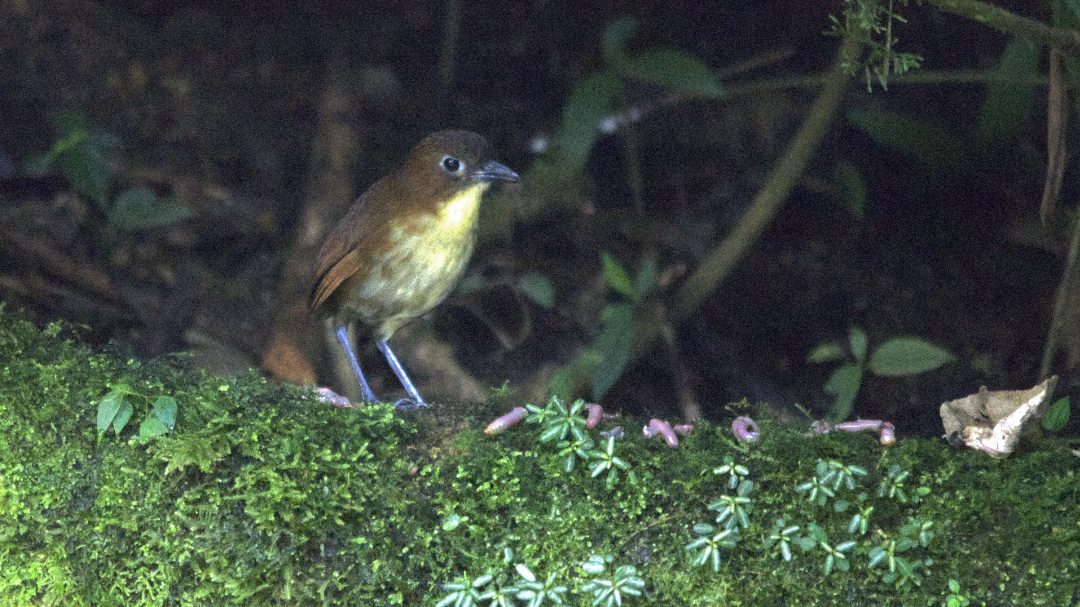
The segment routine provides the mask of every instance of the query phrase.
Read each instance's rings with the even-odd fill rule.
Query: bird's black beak
[[[516,182],[520,181],[519,175],[509,168],[495,161],[489,161],[471,174],[470,179],[477,181],[493,181]]]

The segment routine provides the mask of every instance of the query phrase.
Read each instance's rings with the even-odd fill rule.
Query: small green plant
[[[795,534],[801,529],[798,525],[785,526],[785,522],[783,518],[775,520],[772,531],[765,541],[764,548],[768,551],[775,551],[779,557],[786,562],[791,561],[793,557],[791,549],[791,542],[796,540]]]
[[[579,439],[565,440],[561,441],[557,444],[559,456],[563,458],[565,472],[569,473],[575,468],[578,460],[587,460],[594,446],[594,442],[589,436],[585,436]]]
[[[609,574],[605,576],[613,559],[611,555],[602,556],[593,554],[581,567],[582,571],[593,578],[584,584],[581,589],[583,593],[591,593],[594,598],[592,606],[615,607],[621,606],[625,597],[640,596],[645,586],[645,580],[639,576],[636,567],[629,565],[621,565],[617,567]]]
[[[172,396],[161,395],[155,398],[138,392],[125,383],[112,385],[109,392],[99,401],[96,419],[97,430],[100,438],[111,428],[116,435],[121,434],[135,412],[133,402],[153,403],[139,426],[139,439],[149,439],[169,432],[174,428],[177,411],[177,402]]]
[[[568,409],[558,397],[552,397],[544,408],[530,404],[525,406],[531,415],[525,421],[542,424],[540,442],[564,441],[568,434],[572,434],[573,438],[579,441],[586,438],[585,429],[586,420],[583,414],[585,403],[582,399],[576,400]]]
[[[586,406],[585,401],[578,399],[567,407],[557,395],[553,395],[543,407],[532,404],[526,405],[527,416],[525,422],[540,425],[540,443],[556,442],[557,454],[563,459],[563,469],[567,472],[573,471],[579,460],[587,461],[593,478],[606,473],[605,479],[608,489],[612,488],[619,478],[620,471],[624,471],[630,482],[636,482],[636,477],[630,464],[616,454],[616,436],[609,436],[601,448],[597,449],[595,441],[590,437],[586,428],[586,418],[583,413]]]
[[[693,566],[702,566],[709,564],[714,572],[718,572],[721,564],[721,551],[734,549],[739,542],[740,538],[737,528],[725,528],[718,531],[711,523],[699,523],[693,526],[693,531],[698,537],[692,541],[686,546],[686,550],[691,553],[690,561]]]
[[[920,586],[921,580],[917,570],[924,565],[920,560],[902,555],[920,547],[927,547],[934,536],[934,522],[913,519],[899,529],[894,538],[883,532],[878,532],[882,539],[869,553],[868,567],[872,569],[884,564],[886,570],[882,577],[882,581],[899,589],[911,584]]]
[[[850,490],[856,489],[856,481],[857,477],[863,477],[867,475],[867,471],[862,467],[854,465],[847,465],[835,460],[819,460],[817,467],[817,472],[823,483],[832,483],[833,490],[838,490],[843,486]]]
[[[443,589],[450,592],[436,604],[436,607],[473,607],[480,604],[485,598],[487,593],[482,591],[482,588],[490,584],[494,577],[490,573],[473,578],[463,575],[457,580],[443,585]]]
[[[803,550],[808,552],[816,548],[825,553],[825,559],[823,563],[823,572],[825,576],[830,575],[833,570],[848,571],[850,564],[846,556],[858,543],[850,540],[834,545],[830,542],[824,529],[815,523],[809,523],[808,528],[808,534],[799,540],[799,545]]]
[[[540,607],[548,603],[561,605],[568,588],[562,585],[557,584],[557,575],[553,572],[549,573],[542,581],[526,564],[515,564],[515,570],[522,580],[518,585],[518,590],[516,594],[516,598],[526,602],[527,607]]]
[[[731,456],[725,456],[722,465],[713,469],[713,473],[720,476],[727,475],[728,477],[727,485],[729,489],[736,489],[741,481],[747,477],[750,471],[747,467],[736,463]]]
[[[906,489],[905,482],[910,475],[909,471],[905,470],[897,464],[893,464],[889,469],[886,475],[881,481],[878,490],[878,497],[886,497],[890,499],[895,499],[901,503],[906,503],[909,499]]]
[[[837,340],[821,343],[810,352],[807,359],[809,363],[822,363],[846,361],[832,373],[823,390],[834,398],[828,417],[835,421],[842,421],[850,415],[863,379],[864,373],[868,371],[880,377],[908,377],[937,369],[955,360],[952,354],[924,340],[914,337],[898,337],[887,340],[868,354],[868,337],[860,327],[851,326],[846,346]]]
[[[864,535],[868,532],[870,518],[875,508],[871,505],[866,505],[858,510],[852,517],[849,523],[848,529],[848,533],[854,535]],[[865,499],[866,495],[861,493],[860,498]]]
[[[820,506],[824,506],[827,502],[829,498],[835,497],[835,492],[819,475],[815,475],[811,480],[800,484],[795,487],[796,492],[801,493],[806,493],[808,500]]]
[[[609,436],[604,450],[591,450],[588,455],[592,463],[590,468],[592,477],[597,477],[606,472],[606,485],[610,490],[618,480],[620,470],[627,471],[630,482],[635,482],[635,476],[629,464],[615,454],[615,444],[616,440],[614,436]]]
[[[90,200],[104,214],[107,224],[107,234],[114,235],[124,232],[142,231],[172,225],[191,216],[191,210],[173,198],[162,198],[146,187],[135,185],[117,192],[112,159],[119,147],[116,138],[91,127],[87,116],[80,110],[69,108],[59,112],[53,119],[56,139],[50,149],[27,162],[27,172],[35,176],[44,176],[58,168],[78,194]]]
[[[947,595],[944,603],[945,607],[968,607],[970,604],[970,599],[965,596],[961,589],[960,583],[957,580],[949,578],[948,585],[949,594]]]
[[[716,501],[708,505],[708,509],[718,511],[716,522],[724,525],[725,530],[740,527],[745,528],[749,527],[749,513],[752,507],[752,500],[748,497],[753,487],[753,482],[744,479],[739,484],[735,496],[723,495]]]

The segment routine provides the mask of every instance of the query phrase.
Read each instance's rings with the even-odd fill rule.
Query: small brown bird
[[[473,132],[446,129],[427,136],[415,146],[403,165],[362,194],[328,236],[317,257],[309,301],[310,310],[328,317],[338,340],[359,383],[363,401],[378,401],[363,373],[349,336],[350,327],[359,324],[374,337],[378,346],[414,405],[427,405],[386,342],[398,328],[436,307],[449,293],[460,279],[474,248],[479,205],[483,193],[496,181],[517,182],[518,174],[492,159],[488,140]]]

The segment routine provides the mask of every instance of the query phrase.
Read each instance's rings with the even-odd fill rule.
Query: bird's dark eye
[[[441,163],[442,168],[449,173],[454,174],[458,174],[462,169],[462,163],[457,158],[447,155],[442,158]]]

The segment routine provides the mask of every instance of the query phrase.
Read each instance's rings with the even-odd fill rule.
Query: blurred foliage
[[[902,74],[921,65],[922,58],[915,54],[895,50],[900,38],[893,31],[894,23],[906,23],[905,19],[894,11],[894,0],[844,0],[843,19],[831,15],[831,33],[839,37],[855,39],[864,50],[863,55],[856,60],[849,61],[846,66],[853,75],[863,70],[868,92],[872,92],[874,82],[887,91],[890,76]],[[909,0],[898,0],[899,4],[907,5]]]
[[[172,225],[191,216],[191,210],[173,198],[161,198],[147,187],[133,186],[116,192],[116,179],[111,161],[118,152],[119,142],[115,137],[93,128],[84,112],[74,108],[66,108],[55,115],[53,123],[56,139],[50,149],[28,160],[24,168],[31,176],[42,177],[58,169],[71,185],[75,192],[91,201],[104,214],[107,223],[106,230],[114,234],[147,230]]]
[[[959,581],[973,600],[1000,604],[1070,605],[1080,573],[1079,484],[1067,442],[1048,440],[1038,450],[995,461],[975,452],[950,450],[939,440],[907,439],[884,451],[871,436],[842,433],[809,438],[804,429],[763,418],[760,442],[750,450],[733,442],[725,427],[702,424],[674,450],[632,438],[618,440],[621,455],[634,463],[638,481],[608,485],[584,474],[566,474],[558,450],[538,448],[536,432],[513,432],[490,438],[471,428],[489,410],[472,403],[408,419],[381,405],[342,410],[317,401],[308,388],[272,384],[254,374],[226,379],[187,369],[183,359],[144,362],[92,352],[72,341],[70,329],[54,324],[45,332],[0,310],[0,606],[169,605],[432,605],[446,592],[441,583],[465,577],[466,589],[489,573],[498,582],[510,563],[532,593],[567,587],[563,600],[574,605],[612,596],[604,579],[643,591],[630,605],[824,605],[856,595],[862,603],[886,606],[925,605],[940,597],[950,578]],[[794,489],[822,458],[865,469],[868,483],[892,483],[884,471],[904,467],[911,499],[877,500],[874,525],[910,526],[911,534],[859,540],[875,544],[927,536],[925,522],[934,521],[936,537],[917,550],[934,564],[918,569],[921,586],[892,584],[882,578],[857,567],[823,576],[820,556],[795,554],[779,574],[775,549],[764,549],[776,518],[794,526],[812,521],[834,538],[849,527],[850,512],[813,508]],[[708,472],[726,455],[735,457],[754,474],[753,511],[742,540],[718,572],[687,566],[686,545],[705,505],[728,481]],[[121,381],[142,394],[170,393],[181,405],[174,432],[143,442],[131,426],[99,440],[94,421],[97,402]],[[596,554],[609,555],[624,573],[592,563]]]
[[[600,259],[610,299],[601,312],[599,332],[590,346],[586,347],[575,360],[555,372],[550,383],[552,393],[567,399],[580,393],[584,386],[588,384],[592,400],[599,400],[621,377],[629,361],[635,318],[645,312],[646,302],[656,286],[658,267],[656,257],[650,254],[644,258],[637,273],[632,277],[627,269],[611,254],[603,252]]]
[[[864,132],[879,144],[923,162],[938,170],[970,172],[973,167],[990,162],[1006,146],[1012,144],[1025,124],[1033,106],[1035,85],[1016,81],[1039,73],[1037,48],[1029,41],[1015,37],[1007,46],[996,68],[998,78],[989,84],[981,108],[978,124],[974,131],[958,131],[937,120],[911,113],[890,111],[868,106],[851,109],[847,116],[850,123]]]
[[[807,361],[815,364],[846,361],[832,373],[824,388],[825,392],[834,398],[828,416],[832,421],[842,421],[850,415],[855,403],[866,370],[880,377],[908,377],[937,369],[956,360],[952,354],[918,337],[897,337],[889,339],[874,349],[867,359],[868,339],[866,334],[860,327],[852,326],[849,330],[849,335],[846,346],[837,339],[821,343],[808,354]]]
[[[719,98],[725,96],[725,89],[711,69],[699,59],[680,50],[668,48],[652,48],[637,52],[628,47],[638,28],[638,22],[627,15],[608,25],[601,38],[603,66],[586,76],[574,87],[563,106],[560,123],[555,132],[553,149],[536,161],[525,179],[548,192],[556,191],[581,175],[592,150],[602,132],[612,133],[619,126],[616,114],[626,108],[623,96],[629,82],[638,81],[658,87],[667,92],[696,97]]]

